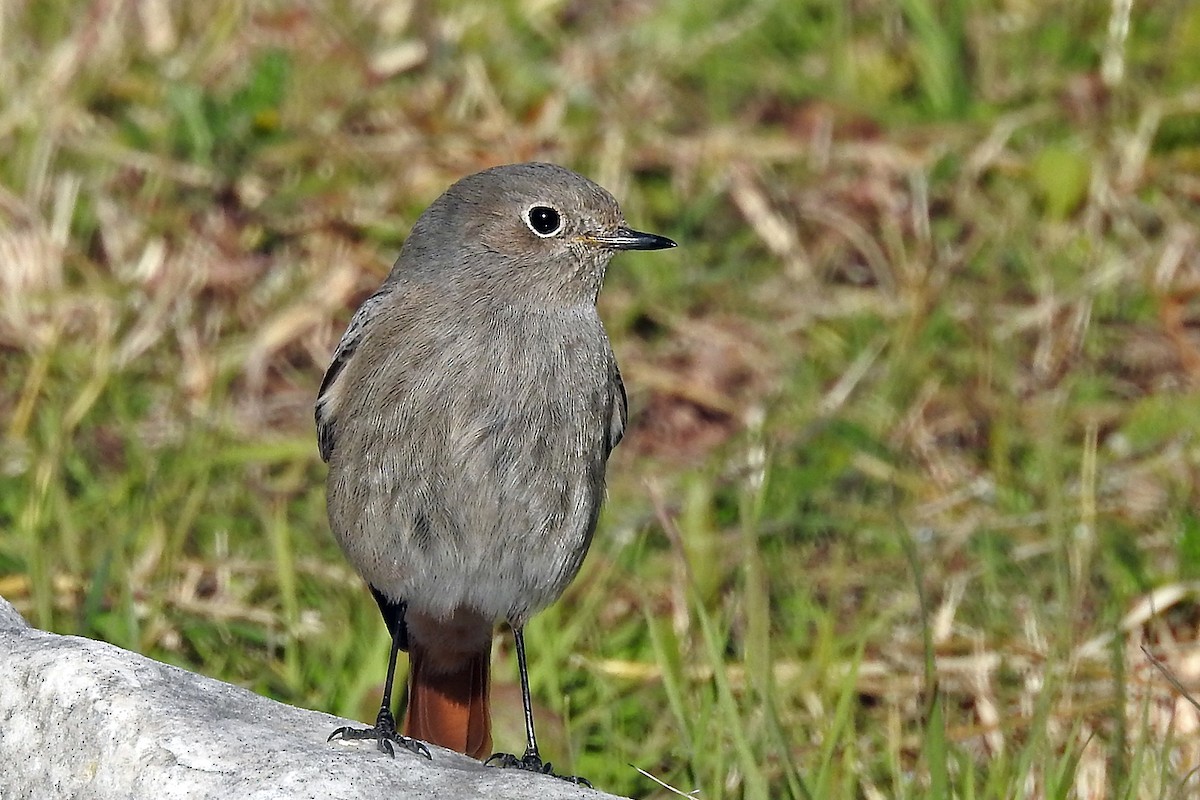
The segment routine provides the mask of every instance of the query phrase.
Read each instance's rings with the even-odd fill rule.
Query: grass
[[[493,163],[543,157],[580,169],[617,193],[631,222],[682,242],[671,254],[615,262],[601,304],[631,391],[632,429],[612,462],[609,501],[588,563],[562,600],[530,624],[531,667],[547,756],[610,791],[652,798],[672,794],[637,770],[704,798],[1180,798],[1195,791],[1200,716],[1155,664],[1193,688],[1200,603],[1200,179],[1200,9],[1193,4],[937,2],[613,2],[196,4],[7,2],[0,23],[0,592],[41,628],[96,637],[297,704],[368,720],[377,700],[388,644],[373,604],[328,534],[310,404],[332,348],[354,306],[380,282],[417,213],[456,177]],[[521,732],[510,641],[497,644],[497,746],[519,749]]]

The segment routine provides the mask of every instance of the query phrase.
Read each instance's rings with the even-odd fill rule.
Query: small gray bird
[[[525,755],[495,754],[487,761],[551,774],[537,751],[522,629],[533,615],[557,599],[579,570],[597,524],[608,456],[622,438],[627,416],[626,392],[596,305],[609,260],[616,251],[674,248],[673,240],[629,229],[614,198],[601,187],[568,169],[540,162],[495,167],[464,178],[449,188],[418,219],[387,279],[353,316],[320,386],[315,413],[320,454],[329,465],[327,498],[330,526],[349,560],[366,580],[393,638],[382,704],[373,729],[339,729],[329,738],[374,739],[380,749],[393,754],[392,742],[428,756],[423,740],[481,758],[490,752],[489,666],[492,635],[497,622],[505,619],[514,631],[528,739]],[[410,677],[405,734],[398,733],[390,707],[397,652],[409,651]]]

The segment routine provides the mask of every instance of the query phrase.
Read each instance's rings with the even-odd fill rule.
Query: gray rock
[[[0,631],[5,631],[28,628],[28,624],[16,609],[6,600],[0,596]]]
[[[172,667],[96,640],[51,634],[29,627],[7,600],[0,598],[0,765],[0,799],[23,798],[230,798],[264,800],[271,798],[402,798],[417,800],[428,798],[612,798],[547,776],[490,768],[459,754],[434,747],[432,762],[399,749],[393,759],[377,751],[371,742],[325,742],[330,732],[343,724],[363,724],[281,704],[238,687]]]

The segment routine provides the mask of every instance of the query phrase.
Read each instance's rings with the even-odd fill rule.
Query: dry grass
[[[104,638],[292,702],[370,717],[387,645],[373,608],[327,535],[310,415],[315,386],[351,309],[378,283],[418,211],[456,177],[492,163],[542,157],[581,169],[621,196],[629,219],[683,243],[672,257],[617,262],[602,301],[635,408],[629,442],[618,450],[603,531],[577,584],[530,628],[551,754],[609,790],[670,797],[629,763],[684,791],[715,797],[1176,797],[1195,791],[1197,709],[1182,694],[1199,684],[1200,431],[1200,69],[1200,14],[1188,4],[855,3],[535,3],[170,4],[161,0],[7,3],[0,14],[0,590],[39,626]],[[518,740],[520,721],[500,719],[499,744]]]

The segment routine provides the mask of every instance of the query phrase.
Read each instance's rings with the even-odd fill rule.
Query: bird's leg
[[[523,627],[512,626],[521,685],[527,740],[527,748],[522,758],[508,753],[495,753],[484,762],[503,768],[514,768],[548,775],[574,783],[591,787],[591,783],[582,777],[559,775],[553,772],[551,763],[542,761],[538,748],[534,726],[534,721],[523,633]]]
[[[399,733],[391,709],[391,705],[394,675],[403,634],[401,626],[396,626],[393,630],[389,661],[381,705],[373,728],[358,729],[345,726],[337,729],[330,734],[327,741],[339,738],[346,740],[375,740],[380,751],[394,757],[393,742],[414,753],[419,754],[431,759],[431,754],[425,744],[418,740]]]
[[[527,748],[522,760],[541,765],[541,761],[536,739],[531,696],[529,684],[526,656],[524,645],[523,628],[515,628],[514,633],[519,673],[522,690],[522,698],[527,739]],[[545,770],[549,771],[548,763]]]

